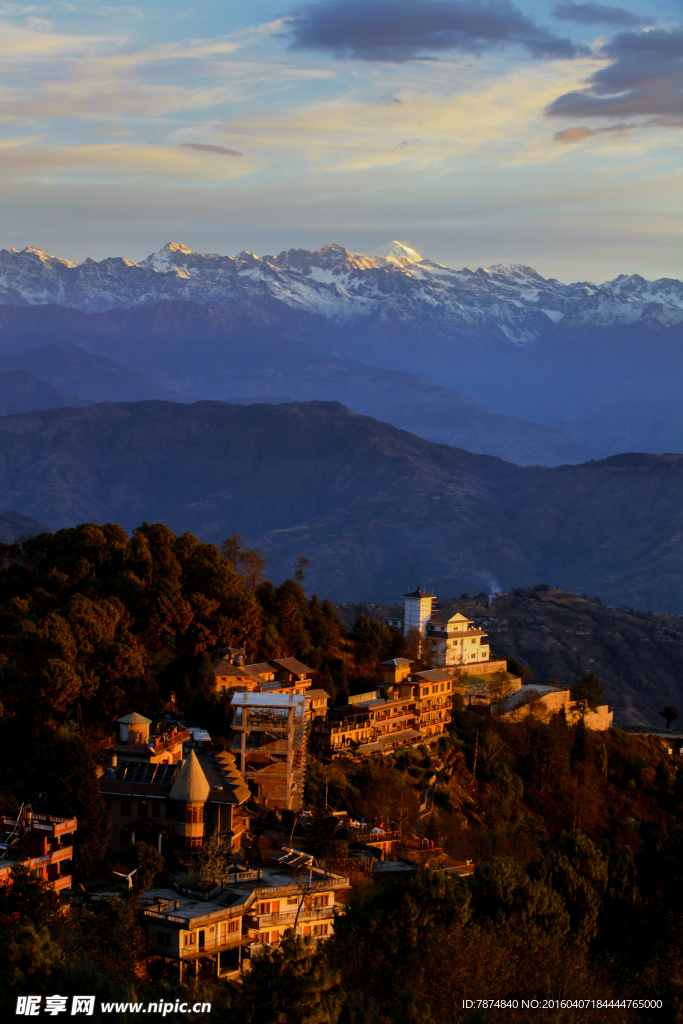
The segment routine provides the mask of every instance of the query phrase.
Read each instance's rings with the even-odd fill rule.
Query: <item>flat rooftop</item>
[[[234,889],[226,889],[214,900],[205,901],[186,896],[172,888],[154,888],[144,893],[142,898],[144,915],[177,924],[187,929],[191,930],[212,920],[226,920],[231,917],[240,916],[248,910],[255,897],[254,891]]]
[[[259,692],[235,693],[231,702],[233,706],[264,707],[281,707],[300,706],[305,707],[307,698],[305,694],[283,694]]]

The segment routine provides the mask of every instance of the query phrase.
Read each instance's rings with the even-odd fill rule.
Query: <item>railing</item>
[[[77,827],[77,819],[34,814],[23,820],[18,820],[8,817],[1,817],[0,822],[6,830],[9,829],[13,831],[19,827],[27,831],[31,829],[51,834],[55,836],[67,832],[74,831]]]
[[[194,907],[188,908],[182,915],[178,912],[178,907],[173,907],[174,913],[169,913],[163,909],[162,905],[158,904],[143,909],[143,916],[181,924],[187,928],[191,926],[192,930],[203,927],[207,924],[224,921],[243,916],[247,911],[253,902],[253,898],[236,906],[223,908],[218,911],[206,913],[197,912]]]
[[[73,847],[63,847],[56,851],[52,851],[46,854],[36,857],[28,858],[23,862],[30,868],[45,864],[50,864],[72,859],[73,855]]]
[[[380,834],[364,833],[366,834],[357,834],[355,837],[354,842],[364,843],[367,844],[375,842],[381,842],[395,840],[401,838],[401,830],[395,830],[393,831],[387,831]]]
[[[180,948],[180,958],[195,958],[238,946],[245,943],[248,937],[240,933],[234,933],[222,939],[209,940],[200,946],[196,944],[188,946],[184,946]]]
[[[190,730],[185,730],[171,736],[168,740],[163,740],[154,744],[153,751],[153,755],[156,756],[166,750],[170,750],[179,743],[183,743],[191,739],[192,735]]]
[[[348,877],[329,873],[327,880],[313,880],[309,888],[307,877],[305,881],[306,892],[313,891],[327,891],[332,890],[336,887],[342,888],[348,887],[349,883]],[[264,886],[263,888],[255,890],[258,894],[259,899],[264,900],[281,895],[300,895],[301,891],[301,885],[293,881],[291,884],[280,886]]]
[[[254,914],[253,909],[248,916],[250,920],[256,922],[249,926],[259,930],[268,925],[272,925],[292,923],[297,919],[297,911],[295,910],[280,913],[259,915]],[[298,921],[312,921],[324,919],[332,919],[334,915],[334,903],[326,907],[306,909],[302,909],[298,916]]]

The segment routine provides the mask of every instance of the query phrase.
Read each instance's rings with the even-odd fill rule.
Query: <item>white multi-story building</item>
[[[459,612],[434,610],[435,597],[420,590],[419,585],[414,592],[403,595],[404,607],[403,619],[387,617],[386,621],[389,625],[401,628],[405,636],[412,630],[417,630],[431,648],[432,660],[443,666],[470,665],[490,661],[490,648],[487,642],[487,635],[483,630],[473,628],[472,622]]]

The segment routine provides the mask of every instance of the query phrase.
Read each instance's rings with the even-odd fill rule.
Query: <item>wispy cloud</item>
[[[242,157],[244,154],[236,150],[223,147],[219,145],[196,143],[182,143],[178,145],[182,148],[189,148],[203,152],[213,153],[218,154],[238,157]]]
[[[625,135],[633,129],[635,125],[630,125],[623,123],[593,130],[587,126],[575,126],[559,131],[554,134],[555,141],[566,143],[573,143],[605,133],[616,133],[621,135]]]
[[[231,119],[222,125],[222,133],[235,145],[259,153],[264,160],[279,161],[288,154],[334,173],[395,165],[409,161],[413,169],[442,165],[466,157],[497,162],[555,159],[553,146],[539,116],[561,83],[576,83],[587,70],[566,61],[561,68],[543,65],[511,71],[478,87],[445,94],[420,89],[398,92],[391,104],[343,99],[311,104],[278,116],[265,111]],[[221,126],[214,125],[214,137],[221,137]],[[535,150],[529,150],[530,139],[535,139]]]
[[[94,173],[102,180],[111,177],[119,183],[149,178],[173,182],[220,182],[251,173],[259,166],[256,160],[244,158],[238,161],[219,161],[207,160],[200,154],[179,146],[146,146],[122,143],[46,148],[38,146],[17,147],[4,150],[0,173],[5,181],[15,179],[23,181],[32,178],[42,181],[72,181],[82,177],[90,179]]]

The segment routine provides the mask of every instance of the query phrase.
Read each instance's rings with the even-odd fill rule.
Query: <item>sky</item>
[[[34,246],[75,261],[121,256],[138,261],[172,240],[202,252],[275,254],[286,248],[316,249],[332,242],[365,253],[396,238],[430,258],[454,267],[522,263],[559,280],[608,280],[620,273],[681,277],[680,137],[683,118],[681,91],[683,32],[678,2],[610,4],[561,0],[327,0],[315,3],[262,0],[245,2],[149,0],[128,7],[87,2],[5,3],[0,2],[0,248]]]

